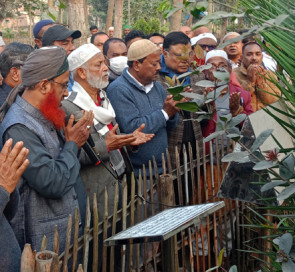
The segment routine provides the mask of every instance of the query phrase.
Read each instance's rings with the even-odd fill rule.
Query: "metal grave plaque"
[[[139,243],[144,242],[146,238],[148,242],[161,241],[165,240],[169,238],[192,225],[196,225],[200,224],[201,220],[208,215],[213,213],[221,208],[225,205],[223,201],[218,202],[198,205],[181,207],[174,208],[165,210],[160,213],[141,222],[105,240],[104,243],[108,246],[126,244],[130,243],[130,239],[133,239],[132,243]]]

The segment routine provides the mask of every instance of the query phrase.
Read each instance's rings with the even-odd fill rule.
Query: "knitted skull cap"
[[[100,50],[94,45],[90,43],[91,44],[86,44],[82,45],[78,48],[73,51],[68,57],[69,67],[69,69],[71,72],[82,66],[84,64],[94,56],[99,53],[101,53],[101,50]]]
[[[206,64],[208,60],[213,57],[221,57],[227,60],[228,62],[228,57],[226,52],[222,50],[212,50],[210,51],[206,54],[206,57],[205,62]]]
[[[151,54],[159,50],[159,48],[153,43],[149,40],[145,39],[140,39],[142,40],[138,40],[131,44],[131,45],[129,48],[127,58],[128,56],[128,61],[132,61],[139,60],[146,57]]]

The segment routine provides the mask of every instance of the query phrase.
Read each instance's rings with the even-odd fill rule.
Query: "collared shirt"
[[[145,85],[145,86],[141,83],[129,73],[128,68],[127,71],[128,75],[134,79],[137,83],[145,89],[146,94],[148,94],[150,92],[154,85],[154,83],[152,82],[149,84]],[[162,109],[162,112],[167,122],[169,120],[169,116],[168,115],[165,111],[166,110]]]

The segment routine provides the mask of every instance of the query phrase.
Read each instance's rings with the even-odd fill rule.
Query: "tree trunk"
[[[115,3],[115,14],[114,27],[115,25],[114,33],[114,37],[118,38],[122,38],[122,34],[123,20],[123,8],[124,0],[116,0]]]
[[[182,9],[181,9],[176,12],[170,17],[170,25],[169,32],[176,31],[178,31],[181,25],[182,11]],[[183,0],[173,0],[173,8],[175,8],[182,4],[183,2]]]
[[[109,0],[108,3],[107,19],[106,20],[106,29],[105,31],[108,35],[108,30],[112,25],[113,19],[113,15],[115,0]]]
[[[79,45],[83,44],[87,42],[87,38],[89,35],[89,30],[88,21],[86,18],[87,11],[87,7],[84,2],[84,0],[69,0],[68,3],[68,11],[69,25],[69,29],[74,30],[80,30],[82,34],[81,38],[79,39],[78,40]]]

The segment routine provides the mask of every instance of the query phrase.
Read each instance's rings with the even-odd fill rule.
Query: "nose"
[[[67,97],[69,94],[69,92],[67,88],[65,88],[64,91],[63,97]]]

